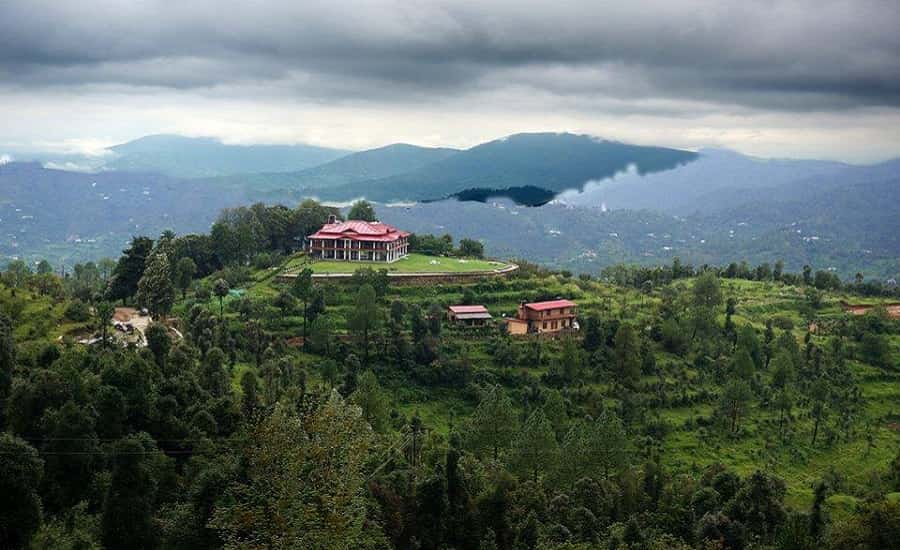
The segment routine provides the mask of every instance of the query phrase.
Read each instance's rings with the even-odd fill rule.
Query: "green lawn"
[[[321,260],[308,263],[315,273],[351,273],[357,269],[364,267],[371,267],[377,269],[386,269],[391,272],[406,273],[419,273],[452,272],[456,273],[486,271],[502,268],[508,265],[507,263],[485,260],[428,256],[420,254],[409,254],[408,256],[392,263],[361,261],[363,262],[329,261]],[[288,263],[288,269],[296,269],[305,265],[306,257],[291,259]]]

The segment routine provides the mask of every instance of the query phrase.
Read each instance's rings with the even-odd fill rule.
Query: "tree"
[[[228,283],[222,278],[216,280],[213,287],[213,291],[214,295],[218,297],[219,301],[220,309],[220,320],[223,316],[224,309],[223,303],[224,299],[228,294],[230,290]]]
[[[41,499],[38,492],[43,473],[43,462],[34,448],[26,442],[6,432],[0,432],[0,496],[0,548],[26,548],[29,541],[41,523],[42,515]]]
[[[802,276],[803,284],[807,286],[812,285],[813,281],[812,274],[812,268],[808,265],[804,265],[802,268]]]
[[[102,344],[106,347],[108,336],[108,330],[113,316],[115,312],[115,308],[112,303],[105,301],[101,301],[95,307],[95,326],[100,331]]]
[[[168,329],[164,324],[157,322],[152,322],[145,332],[148,347],[152,353],[157,364],[161,369],[165,370],[165,363],[172,344]]]
[[[753,378],[754,370],[754,363],[748,351],[744,348],[739,348],[733,357],[731,371],[733,375],[745,381],[749,381]]]
[[[88,513],[86,501],[82,501],[58,516],[43,524],[32,540],[29,548],[33,550],[101,550],[102,547],[98,539],[99,530],[97,517]]]
[[[258,378],[252,370],[248,370],[243,373],[240,381],[242,390],[241,403],[241,408],[246,419],[251,419],[260,406],[259,391],[260,393]]]
[[[227,394],[230,387],[228,374],[225,369],[226,355],[219,347],[212,347],[206,354],[202,361],[199,379],[200,385],[214,397],[221,397]]]
[[[364,199],[356,202],[352,205],[348,215],[348,220],[359,220],[373,222],[377,220],[376,214],[373,205]]]
[[[809,516],[809,535],[813,541],[820,541],[823,537],[826,524],[828,520],[825,505],[828,494],[828,486],[823,480],[815,484],[814,491],[814,498]]]
[[[350,401],[361,408],[363,418],[369,423],[376,432],[382,432],[387,426],[389,418],[389,402],[387,396],[382,389],[374,373],[370,369],[358,376],[355,390],[351,396]]]
[[[627,324],[622,324],[617,331],[615,337],[615,364],[619,382],[623,384],[626,388],[633,389],[636,387],[640,379],[641,371],[641,358],[639,342],[633,328]]]
[[[886,368],[890,366],[892,359],[890,345],[886,336],[882,334],[866,333],[862,336],[860,344],[860,349],[862,357],[866,362],[877,367]]]
[[[622,420],[613,411],[605,409],[597,419],[586,418],[576,421],[565,435],[561,449],[560,473],[563,480],[571,482],[584,477],[590,477],[596,479],[606,479],[622,470],[628,462],[628,440]]]
[[[147,445],[146,436],[142,437],[133,435],[118,441],[113,448],[113,466],[110,481],[103,504],[101,524],[102,539],[105,547],[113,549],[122,548],[149,549],[155,546],[155,530],[153,522],[154,501],[157,487],[149,457],[152,452]]]
[[[779,350],[775,355],[771,362],[772,382],[772,386],[778,389],[784,388],[794,380],[795,374],[795,370],[790,353],[786,350]]]
[[[482,243],[473,239],[464,238],[459,241],[458,255],[464,257],[479,258],[483,258],[484,254],[484,247]]]
[[[827,414],[826,404],[828,399],[829,390],[827,382],[824,378],[820,378],[814,381],[810,389],[810,398],[811,402],[810,413],[814,420],[814,426],[811,444],[815,445],[821,422]]]
[[[175,281],[176,285],[182,292],[182,299],[186,298],[187,291],[191,286],[194,277],[197,271],[197,266],[193,259],[189,257],[182,257],[176,265],[175,274]]]
[[[27,264],[22,260],[12,260],[6,265],[6,270],[3,274],[3,279],[12,290],[12,295],[16,296],[16,290],[24,286],[31,275],[31,271]]]
[[[53,509],[60,509],[71,506],[82,499],[90,483],[99,459],[99,441],[95,432],[94,411],[78,405],[72,401],[68,401],[57,410],[50,410],[45,413],[42,423],[47,440],[41,450],[46,454],[44,483],[46,503]]]
[[[729,503],[726,509],[726,514],[731,518],[740,522],[752,533],[761,537],[763,541],[768,542],[772,540],[778,528],[786,519],[786,514],[783,502],[786,491],[785,483],[780,479],[757,470],[747,479]]]
[[[376,331],[380,317],[378,313],[378,306],[375,291],[371,285],[366,284],[360,288],[356,298],[355,307],[349,319],[349,328],[356,337],[363,353],[363,367],[369,367],[370,346],[371,340]]]
[[[164,316],[169,312],[175,300],[175,290],[172,280],[171,268],[168,257],[165,253],[159,252],[154,254],[147,260],[145,270],[138,284],[137,298],[139,303],[148,309],[152,317],[157,318]]]
[[[711,330],[715,323],[715,311],[721,305],[723,298],[718,278],[713,271],[707,271],[695,279],[691,294],[691,309],[694,326],[691,338],[692,342],[698,333],[705,334]]]
[[[109,299],[114,300],[120,299],[124,300],[134,295],[138,290],[138,284],[145,270],[145,263],[153,248],[153,240],[146,237],[134,237],[129,248],[124,250],[112,273],[109,290]]]
[[[774,266],[773,275],[773,279],[776,281],[780,281],[782,278],[784,267],[784,261],[780,259],[775,262]]]
[[[499,458],[500,450],[508,447],[512,440],[517,430],[518,419],[511,401],[500,386],[492,386],[483,395],[478,405],[469,420],[468,428],[464,433],[469,447],[479,454],[489,450],[494,460]]]
[[[733,433],[737,431],[739,425],[739,421],[750,401],[752,394],[749,386],[744,380],[733,380],[724,386],[720,400],[720,406],[730,420],[730,431]]]
[[[569,418],[565,401],[559,391],[553,390],[549,390],[546,395],[543,406],[544,412],[551,424],[558,439],[561,439],[566,432]]]
[[[302,268],[295,276],[291,284],[290,291],[292,295],[302,302],[303,325],[302,334],[305,340],[307,333],[307,325],[309,321],[309,304],[312,297],[314,288],[312,274],[313,276],[313,270],[309,268]]]
[[[755,370],[761,369],[765,363],[764,352],[763,348],[753,327],[748,324],[741,328],[737,336],[736,347],[746,350],[752,360]]]
[[[11,320],[0,311],[0,402],[5,403],[9,395],[12,385],[13,375],[16,359],[16,350],[15,341],[13,335],[13,325]],[[5,427],[5,412],[6,407],[0,407],[0,427]]]
[[[551,424],[544,413],[542,408],[537,408],[526,420],[513,442],[510,455],[511,467],[522,475],[531,475],[532,481],[537,482],[539,473],[548,469],[555,464],[558,458],[558,444]]]
[[[241,453],[247,471],[239,481],[232,483],[209,523],[222,534],[227,549],[248,548],[362,548],[371,533],[364,528],[366,519],[365,472],[373,442],[371,429],[362,417],[359,408],[347,404],[333,391],[323,404],[298,416],[294,409],[279,404],[273,413],[254,426]]]

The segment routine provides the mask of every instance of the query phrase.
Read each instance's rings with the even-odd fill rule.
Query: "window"
[[[547,325],[548,325],[547,321],[544,321],[542,325],[543,330],[544,329],[547,329]]]

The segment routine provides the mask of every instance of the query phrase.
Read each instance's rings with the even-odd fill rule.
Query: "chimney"
[[[336,217],[334,214],[330,214],[328,217],[328,224],[335,224],[336,222]]]

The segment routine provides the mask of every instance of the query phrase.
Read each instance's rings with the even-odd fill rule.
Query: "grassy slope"
[[[820,440],[814,447],[809,443],[812,423],[803,407],[795,407],[790,440],[782,444],[774,434],[775,413],[754,402],[743,427],[744,435],[734,440],[716,426],[703,429],[685,427],[686,420],[717,415],[713,403],[662,409],[659,416],[673,429],[663,442],[663,461],[677,470],[695,472],[712,463],[722,462],[745,474],[759,468],[770,470],[788,481],[788,503],[805,508],[811,500],[813,483],[832,471],[845,479],[845,492],[862,486],[874,473],[885,469],[900,445],[900,433],[887,426],[900,412],[900,375],[886,372],[852,360],[851,369],[866,399],[865,410],[851,440],[827,445]],[[577,300],[582,314],[592,314],[643,324],[660,298],[597,282],[586,283],[553,275],[542,277],[518,277],[469,286],[496,317],[513,314],[519,301],[547,293]],[[419,414],[427,425],[445,434],[474,408],[474,401],[461,389],[420,387],[387,371],[377,373],[392,396],[394,407],[403,415]],[[762,330],[767,319],[776,316],[789,318],[795,323],[794,336],[802,344],[806,323],[799,310],[804,301],[803,289],[776,284],[723,279],[723,292],[739,300],[734,320],[738,326],[749,323]],[[501,376],[512,373],[539,379],[559,352],[557,343],[546,344],[548,360],[538,367],[500,367],[491,362],[488,336],[469,337],[451,339],[452,355],[466,355],[477,370]],[[397,299],[425,307],[434,300],[445,304],[459,300],[465,287],[458,285],[436,285],[425,287],[393,287],[384,302]],[[658,350],[657,362],[664,380],[672,383],[679,372],[693,380],[697,374],[685,360]],[[341,328],[353,305],[352,294],[335,285],[328,290],[329,312],[337,317]],[[831,293],[817,314],[821,317],[841,316],[840,300],[859,302],[859,298]],[[248,288],[252,296],[273,296],[271,272],[259,274],[259,281]],[[890,337],[895,356],[900,358],[900,335]],[[874,445],[868,446],[864,433],[866,424],[871,424]],[[835,506],[846,505],[853,497],[834,497]],[[314,366],[315,357],[304,356],[303,362]],[[314,368],[310,368],[312,382],[320,381]],[[413,266],[427,261],[427,257],[416,257]],[[824,337],[813,337],[817,344],[825,346]],[[589,383],[595,389],[604,389],[603,384]],[[644,377],[645,382],[656,381],[658,377]],[[696,384],[691,391],[703,388]]]
[[[386,269],[390,272],[405,273],[423,273],[446,272],[460,273],[469,272],[488,271],[506,267],[507,263],[484,260],[426,256],[421,254],[410,254],[406,257],[389,264],[382,262],[311,261],[303,255],[298,255],[289,260],[285,265],[285,269],[290,270],[308,266],[312,268],[315,273],[350,273],[362,267],[371,267],[375,269]]]
[[[662,461],[679,471],[696,471],[713,462],[722,462],[743,473],[765,467],[788,481],[788,502],[799,507],[809,505],[812,484],[832,469],[845,478],[843,493],[858,491],[874,472],[883,471],[900,447],[900,434],[888,424],[896,423],[900,409],[900,376],[851,360],[850,367],[865,397],[865,410],[850,440],[810,445],[811,423],[804,407],[795,407],[790,440],[786,443],[779,442],[772,425],[774,414],[755,401],[744,423],[744,435],[734,440],[716,425],[703,429],[686,425],[686,420],[715,415],[713,402],[687,407],[664,407],[658,414],[672,429],[663,442]],[[473,289],[479,302],[487,305],[495,317],[514,313],[518,301],[552,294],[577,300],[583,313],[645,325],[659,302],[659,290],[646,297],[636,291],[596,282],[583,282],[553,274],[484,281],[469,285],[431,285],[423,287],[392,286],[383,303],[397,300],[426,307],[435,301],[445,304],[458,301],[466,288]],[[387,368],[377,372],[399,413],[408,416],[417,411],[429,427],[444,435],[474,409],[474,398],[463,388],[433,388],[417,385]],[[750,323],[761,329],[766,319],[778,315],[794,320],[794,335],[801,343],[806,327],[798,310],[803,302],[803,290],[771,283],[724,280],[723,292],[738,299],[736,325]],[[447,356],[467,356],[481,379],[486,380],[523,376],[537,381],[560,353],[558,342],[545,344],[545,360],[540,366],[499,366],[491,361],[489,336],[467,333],[467,338],[446,338]],[[17,322],[16,338],[21,342],[51,339],[80,327],[62,320],[64,305],[20,291],[19,296],[26,302]],[[658,350],[657,362],[662,378],[670,383],[679,377],[691,380],[687,391],[718,388],[701,386],[690,362]],[[355,296],[342,283],[326,284],[328,311],[343,332]],[[246,285],[247,295],[257,299],[272,298],[279,290],[274,278],[283,266],[256,272]],[[275,324],[269,329],[285,337],[299,335],[300,317],[274,315]],[[307,366],[309,385],[322,384],[317,368],[319,358],[296,351],[296,361]],[[840,315],[839,300],[861,301],[837,294],[829,294],[819,316]],[[900,335],[890,337],[895,359],[900,358]],[[243,370],[254,367],[242,363],[234,369],[235,387]],[[833,497],[836,506],[853,502],[852,496]],[[874,445],[869,447],[863,432],[871,425]],[[187,302],[176,305],[176,314],[183,313],[192,303],[190,296]],[[1,289],[0,301],[10,303],[9,290]],[[524,397],[515,389],[511,392],[516,403],[522,403]],[[605,390],[603,383],[587,382],[586,386]],[[206,305],[218,313],[218,306],[214,299]],[[644,378],[645,383],[658,380],[657,376]],[[816,343],[824,346],[824,338],[816,336]],[[515,343],[524,350],[526,340]]]

